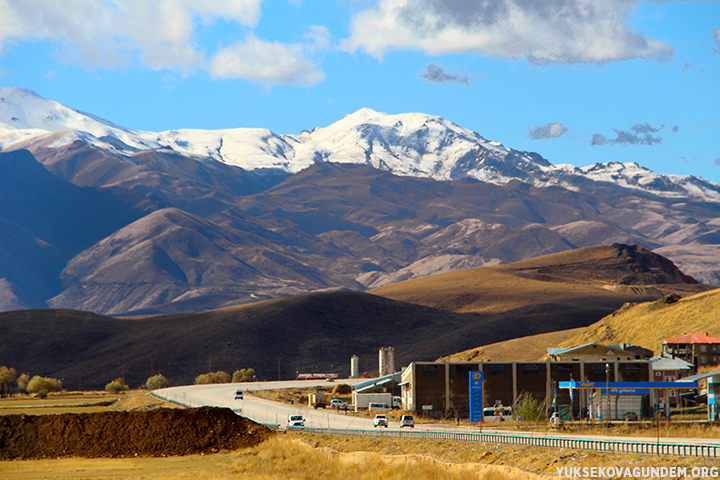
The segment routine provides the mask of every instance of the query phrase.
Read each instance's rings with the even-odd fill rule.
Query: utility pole
[[[611,416],[612,409],[610,404],[611,402],[610,398],[609,381],[609,363],[606,363],[606,397],[608,405],[608,412],[606,413],[607,417],[607,421],[611,420],[610,416]]]
[[[212,363],[213,357],[208,357],[208,373],[211,373],[212,371]]]
[[[279,357],[277,358],[278,366],[278,381],[282,380],[281,379],[281,357]]]

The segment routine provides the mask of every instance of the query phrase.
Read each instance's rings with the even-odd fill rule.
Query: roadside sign
[[[470,423],[481,423],[484,421],[483,412],[483,371],[469,371],[469,378],[470,418]]]

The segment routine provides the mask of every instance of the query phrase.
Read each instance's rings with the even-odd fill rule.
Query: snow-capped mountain
[[[318,162],[364,164],[399,175],[425,177],[443,181],[467,177],[502,185],[516,179],[537,186],[559,185],[574,190],[584,181],[605,182],[665,197],[687,197],[720,204],[720,186],[693,176],[659,175],[635,163],[602,163],[580,168],[569,165],[553,165],[538,154],[511,149],[437,116],[417,113],[390,115],[367,109],[361,109],[324,128],[317,128],[294,135],[282,135],[263,128],[244,128],[217,130],[182,129],[156,133],[132,130],[43,98],[31,91],[18,88],[1,88],[0,93],[0,151],[10,151],[42,143],[44,147],[57,147],[80,141],[110,152],[128,154],[144,150],[170,148],[178,153],[199,158],[209,158],[248,170],[275,169],[296,173]]]

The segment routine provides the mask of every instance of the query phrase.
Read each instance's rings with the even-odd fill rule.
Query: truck
[[[402,408],[402,402],[400,397],[395,397],[390,393],[359,393],[353,392],[352,397],[355,411],[364,410],[368,409],[371,403],[387,404],[389,408],[396,409]]]
[[[314,393],[309,395],[309,405],[316,409],[319,408],[326,408],[331,401],[332,395],[324,393]]]

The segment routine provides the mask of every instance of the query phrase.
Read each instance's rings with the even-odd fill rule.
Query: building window
[[[527,373],[538,372],[539,370],[539,366],[536,364],[525,364],[524,367],[524,371]]]
[[[503,364],[491,364],[490,367],[490,371],[494,373],[504,372],[505,370],[505,365]]]
[[[558,365],[558,372],[572,372],[573,370],[572,366],[568,365]]]
[[[606,364],[595,363],[591,365],[591,369],[593,373],[601,373],[605,372],[606,368]]]
[[[436,374],[438,371],[438,369],[436,365],[423,365],[423,373],[426,374]]]
[[[629,371],[637,372],[641,370],[641,369],[638,365],[632,364],[626,364],[625,366],[625,370],[631,372]]]

